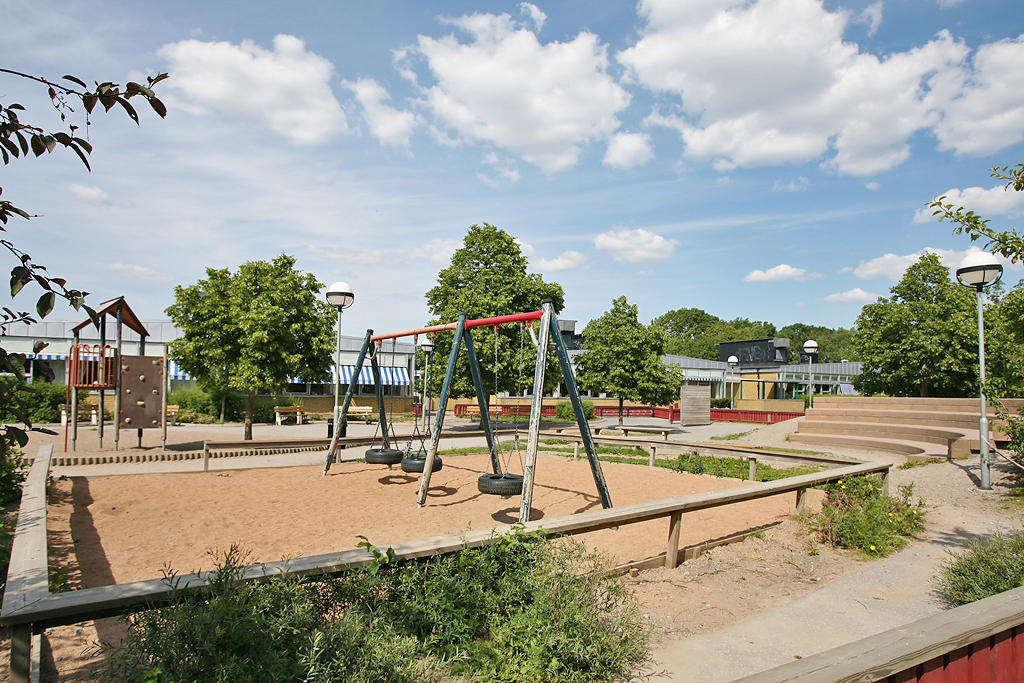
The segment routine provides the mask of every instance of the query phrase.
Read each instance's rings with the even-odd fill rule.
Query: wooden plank
[[[799,515],[804,513],[806,506],[807,488],[802,488],[797,490],[795,509],[795,514]]]
[[[532,521],[520,526],[526,532],[542,530],[550,536],[572,535],[665,517],[673,513],[699,510],[776,495],[850,476],[885,471],[890,465],[870,463],[778,480],[607,509],[596,509],[565,517]],[[35,623],[50,626],[115,615],[148,603],[167,602],[171,593],[163,578],[87,589],[48,596],[31,605],[0,615],[3,624]],[[366,551],[359,549],[295,559],[289,561],[248,566],[243,573],[244,580],[260,580],[284,571],[301,575],[316,572],[334,573],[368,564],[374,557]],[[492,543],[501,535],[512,533],[521,525],[506,525],[493,528],[434,537],[393,545],[397,559],[413,559],[454,552],[464,547],[478,547]],[[180,576],[178,591],[193,592],[208,580],[209,572]]]
[[[40,446],[27,478],[23,484],[21,502],[12,546],[0,619],[9,613],[34,606],[49,595],[46,526],[46,483],[52,455],[52,445]],[[30,625],[22,625],[13,629],[11,635],[10,680],[14,683],[26,683],[31,680],[32,668],[38,670],[39,648],[32,648],[32,629]]]
[[[674,569],[678,563],[678,547],[681,528],[682,512],[674,512],[669,515],[670,524],[665,559],[665,567],[669,569]]]
[[[899,627],[741,679],[747,683],[767,683],[787,681],[812,682],[841,682],[876,680],[896,674],[950,653],[949,667],[958,681],[990,681],[991,669],[987,653],[989,637],[1024,624],[1024,586],[918,620]],[[961,649],[969,647],[970,654],[965,658]]]

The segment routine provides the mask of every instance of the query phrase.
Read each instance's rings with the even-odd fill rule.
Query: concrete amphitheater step
[[[928,398],[906,397],[840,397],[824,395],[815,396],[815,407],[843,407],[855,409],[918,410],[937,412],[978,412],[978,398]],[[1024,406],[1024,399],[1004,399],[1003,404],[1008,410],[1016,411]]]
[[[828,446],[875,450],[903,455],[909,460],[927,460],[931,458],[947,458],[946,449],[934,444],[917,441],[879,437],[855,436],[848,436],[832,434],[802,433],[797,432],[790,435],[791,442]]]
[[[865,436],[875,438],[889,438],[908,441],[916,441],[940,445],[946,450],[948,457],[969,457],[972,443],[977,443],[977,429],[938,428],[912,424],[857,422],[846,422],[830,420],[820,420],[807,418],[799,425],[798,432],[803,433],[830,434],[844,436]]]
[[[833,420],[845,422],[861,422],[907,424],[917,424],[925,426],[960,428],[966,429],[977,428],[980,415],[979,411],[972,412],[947,412],[839,408],[822,408],[817,406],[807,412],[807,417],[816,420]]]

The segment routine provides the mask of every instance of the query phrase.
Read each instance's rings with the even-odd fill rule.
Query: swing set
[[[605,509],[613,507],[567,353],[550,300],[544,300],[540,311],[471,320],[462,312],[455,322],[392,333],[376,334],[367,329],[352,375],[357,377],[366,358],[370,359],[380,420],[381,446],[367,450],[367,462],[392,465],[402,462],[404,471],[422,472],[417,500],[419,508],[424,506],[432,474],[442,467],[437,453],[445,414],[461,346],[465,345],[468,363],[478,403],[492,471],[479,477],[478,488],[482,493],[502,496],[521,495],[519,523],[529,522],[535,475],[548,344],[554,347],[602,505]],[[393,354],[398,338],[432,335],[442,331],[455,331],[432,430],[421,436],[421,450],[427,435],[431,440],[423,456],[411,454],[412,438],[405,454],[392,446],[396,438],[385,408],[378,359],[384,341],[391,340]],[[502,463],[503,450],[493,429],[471,329],[490,326],[495,329],[495,373],[497,385],[497,328],[506,324],[520,324],[519,376],[520,394],[522,382],[523,328],[539,320],[537,352],[529,419],[523,476],[508,473],[512,453],[519,453],[518,405],[512,411],[517,417],[513,444]],[[350,383],[341,408],[338,425],[344,426],[356,384]],[[339,426],[328,450],[323,475],[327,473],[336,456],[339,434],[343,431]],[[418,466],[422,469],[406,470],[406,460],[419,460],[409,467]]]

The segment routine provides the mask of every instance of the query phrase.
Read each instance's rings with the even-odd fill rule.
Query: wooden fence
[[[30,661],[37,660],[38,644],[31,645],[28,637],[49,627],[80,622],[168,604],[175,596],[193,594],[211,580],[210,571],[178,576],[173,589],[164,578],[50,594],[46,590],[47,565],[45,541],[45,483],[49,465],[49,453],[39,452],[26,486],[8,574],[8,596],[0,613],[0,623],[12,628],[11,682],[29,681]],[[564,517],[420,539],[391,546],[397,560],[411,560],[456,552],[462,549],[488,545],[520,528],[527,532],[540,531],[552,536],[574,535],[667,517],[670,521],[663,565],[672,568],[679,562],[679,540],[684,513],[795,492],[797,513],[803,510],[808,488],[846,477],[882,472],[888,488],[890,465],[869,462],[775,481],[749,484],[726,489],[606,509],[592,510]],[[363,548],[278,562],[250,565],[241,572],[242,581],[261,581],[276,575],[335,574],[372,563],[375,557]]]
[[[726,421],[772,424],[804,416],[804,412],[759,411],[712,408],[711,413],[711,420]]]

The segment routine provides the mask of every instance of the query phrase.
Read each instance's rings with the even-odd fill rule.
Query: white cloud
[[[603,164],[610,167],[622,169],[629,169],[646,163],[653,158],[653,152],[649,135],[640,133],[617,133],[609,139],[606,153],[603,160]]]
[[[109,200],[109,196],[105,191],[98,187],[72,183],[68,185],[68,190],[78,199],[84,202],[95,204],[105,203]]]
[[[373,79],[364,78],[353,81],[343,81],[343,85],[352,91],[361,106],[372,135],[385,144],[404,147],[408,147],[411,136],[419,122],[414,113],[397,109],[385,103],[390,97],[386,90]]]
[[[583,264],[586,259],[584,255],[577,251],[569,250],[552,259],[539,259],[536,264],[538,270],[544,272],[553,272],[571,269]]]
[[[804,269],[791,266],[787,264],[780,264],[766,270],[755,269],[746,275],[743,281],[750,282],[770,282],[793,281],[805,281],[822,277],[822,275],[817,273],[809,273]]]
[[[111,263],[98,264],[101,269],[112,271],[130,279],[164,283],[173,281],[173,279],[169,274],[155,270],[151,268],[135,264]]]
[[[952,271],[959,267],[966,255],[982,250],[976,246],[972,246],[965,250],[956,250],[926,247],[917,252],[901,255],[889,253],[861,263],[853,269],[853,274],[860,279],[867,279],[886,278],[893,281],[899,280],[909,266],[917,262],[924,253],[932,253],[937,254],[944,265]],[[1020,264],[1011,264],[1008,260],[997,257],[1005,268],[1020,269]]]
[[[862,11],[857,17],[856,21],[867,24],[867,33],[869,37],[875,35],[881,24],[883,12],[883,0],[879,0],[866,7]]]
[[[936,125],[943,109],[955,95],[968,48],[943,31],[925,45],[879,57],[842,38],[851,17],[846,11],[829,12],[820,0],[730,0],[679,3],[675,0],[641,0],[640,11],[647,23],[635,45],[618,53],[630,76],[646,88],[678,96],[678,107],[653,111],[646,122],[678,130],[688,157],[709,161],[717,170],[823,160],[843,173],[867,176],[896,166],[909,156],[909,138],[916,132]]]
[[[963,189],[952,188],[938,196],[946,196],[942,203],[950,203],[956,206],[960,206],[984,216],[1013,216],[1024,212],[1024,192],[1015,192],[1001,184],[988,189],[977,187],[971,187]],[[924,206],[915,213],[913,221],[917,223],[922,223],[934,221],[933,213],[934,209]]]
[[[594,240],[595,247],[610,254],[614,260],[635,263],[653,262],[666,260],[674,253],[676,242],[644,229],[615,228],[604,233],[599,234]]]
[[[835,302],[874,302],[880,295],[868,292],[858,287],[844,292],[834,293],[824,297],[824,301]]]
[[[980,46],[973,58],[973,73],[959,95],[948,108],[943,119],[935,129],[940,141],[940,149],[953,149],[959,154],[982,156],[996,152],[1024,140],[1024,128],[1020,123],[1024,118],[1024,69],[1019,68],[1024,61],[1024,34],[1015,39],[1006,39]]]
[[[441,264],[449,264],[455,251],[463,246],[462,240],[434,238],[423,244],[415,248],[412,253],[414,257],[418,259],[425,258],[434,263]]]
[[[520,178],[520,173],[514,161],[500,158],[495,152],[488,152],[482,159],[483,163],[493,167],[500,177],[509,182],[516,183]]]
[[[873,181],[869,181],[864,184],[866,189],[870,191],[875,191],[881,188],[881,184],[877,182]]]
[[[258,123],[297,144],[315,144],[347,130],[345,115],[330,89],[334,69],[330,61],[306,49],[302,40],[294,36],[282,34],[273,39],[273,50],[268,50],[247,39],[237,45],[227,42],[207,42],[191,39],[165,45],[158,52],[169,61],[168,71],[175,76],[166,82],[166,87],[191,104],[193,112],[216,113]]]
[[[773,191],[785,191],[794,192],[806,190],[810,185],[810,181],[807,177],[801,176],[794,180],[784,183],[780,180],[776,180],[773,187]]]
[[[520,12],[530,18],[534,25],[535,29],[539,32],[542,28],[547,18],[547,15],[535,5],[527,2],[523,2],[519,4]]]
[[[576,165],[583,144],[610,137],[619,127],[617,114],[629,104],[630,96],[608,73],[607,49],[595,34],[582,32],[568,42],[539,43],[535,33],[506,15],[480,13],[444,20],[470,36],[469,42],[462,42],[453,34],[437,39],[420,34],[417,45],[402,52],[404,60],[396,57],[398,69],[408,68],[406,62],[415,55],[424,58],[435,83],[422,89],[424,106],[445,126],[461,139],[493,145],[512,152],[550,174]],[[539,17],[528,11],[534,24]]]

